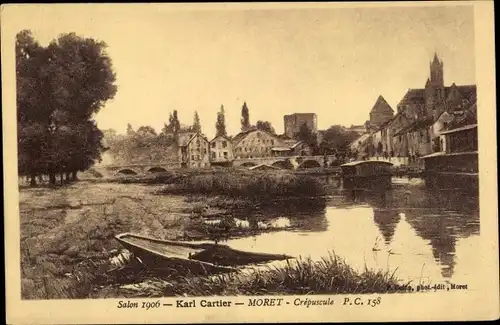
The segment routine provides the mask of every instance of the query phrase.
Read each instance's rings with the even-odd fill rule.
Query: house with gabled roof
[[[228,137],[224,135],[219,135],[214,137],[210,142],[210,161],[212,165],[231,165],[234,159],[233,148],[232,140]]]
[[[233,152],[235,159],[246,158],[250,158],[271,157],[273,153],[272,149],[278,147],[286,147],[285,140],[284,140],[266,131],[255,128],[241,132],[234,136],[232,140]]]
[[[179,134],[178,146],[180,161],[181,159],[181,166],[187,168],[203,168],[210,167],[210,155],[209,153],[210,147],[208,139],[203,135],[199,133],[189,133],[187,134]]]
[[[369,123],[368,123],[370,131],[374,131],[379,129],[382,125],[392,119],[394,115],[394,111],[392,108],[380,94],[376,101],[369,114],[370,116]]]

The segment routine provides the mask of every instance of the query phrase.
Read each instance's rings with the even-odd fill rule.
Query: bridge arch
[[[294,166],[292,164],[289,160],[279,160],[270,165],[276,167],[283,169],[293,169]]]
[[[305,160],[298,166],[298,169],[317,168],[322,166],[321,165],[317,160]]]
[[[149,173],[158,173],[164,172],[168,171],[164,168],[159,166],[155,166],[150,168],[146,171]]]
[[[244,167],[250,167],[257,166],[257,163],[251,162],[244,162],[246,163],[242,163],[241,166]]]
[[[137,175],[138,173],[134,170],[130,168],[123,168],[125,169],[121,169],[115,174],[124,175]]]

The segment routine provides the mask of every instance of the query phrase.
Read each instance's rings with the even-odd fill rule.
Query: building
[[[178,147],[181,164],[182,167],[193,168],[204,168],[210,166],[210,144],[208,140],[202,134],[198,133],[180,133],[179,136]]]
[[[380,95],[377,100],[370,112],[370,117],[368,125],[369,131],[373,132],[379,129],[382,125],[386,123],[392,119],[394,115],[394,111],[384,98]]]
[[[294,138],[296,134],[300,131],[300,127],[305,123],[312,132],[313,133],[317,133],[317,117],[315,113],[295,113],[293,114],[284,116],[284,131],[286,136],[290,138]]]
[[[233,150],[233,145],[231,139],[226,136],[220,135],[210,141],[210,160],[211,164],[223,164],[223,165],[232,163],[234,159]]]
[[[234,156],[236,159],[247,158],[251,158],[268,157],[272,156],[272,149],[276,147],[286,147],[285,142],[277,136],[265,131],[254,128],[249,130],[241,132],[233,137],[232,142]]]
[[[310,147],[306,142],[302,141],[297,141],[294,140],[290,141],[284,141],[282,146],[276,146],[271,148],[272,156],[278,156],[282,157],[289,156],[307,156],[311,155],[312,151]]]
[[[415,161],[419,158],[440,149],[440,134],[455,120],[465,116],[475,115],[476,107],[476,85],[459,86],[454,83],[450,86],[444,86],[444,63],[435,55],[429,66],[430,70],[430,76],[427,80],[424,88],[414,89],[409,89],[397,106],[397,113],[384,127],[381,134],[383,150],[388,152],[390,157],[407,157],[409,162]],[[370,115],[369,127],[372,133],[377,130],[372,125],[379,123],[390,115],[389,110],[381,100],[380,107],[374,106]]]
[[[453,127],[448,130],[442,131],[440,135],[440,151],[422,157],[424,164],[424,178],[427,184],[431,186],[450,187],[470,191],[476,191],[477,194],[479,173],[478,168],[478,143],[477,124],[469,124],[459,127]]]

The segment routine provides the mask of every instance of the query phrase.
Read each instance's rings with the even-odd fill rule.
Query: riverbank
[[[129,276],[118,277],[110,270],[116,267],[109,261],[124,252],[114,237],[117,233],[132,232],[163,239],[214,239],[223,234],[228,237],[248,236],[264,232],[290,228],[289,224],[274,224],[262,217],[268,212],[259,214],[260,208],[244,198],[229,198],[221,196],[193,195],[187,196],[159,194],[164,186],[133,184],[77,182],[68,186],[56,189],[42,188],[20,189],[22,298],[27,299],[53,299],[101,297],[103,291],[119,282],[127,281],[137,283],[148,277],[133,270]],[[322,202],[300,199],[296,201],[270,202],[272,210],[279,206],[302,209],[313,207],[321,206]],[[187,290],[181,282],[177,282],[175,292]],[[212,285],[222,287],[230,282],[217,282]],[[200,286],[205,287],[209,278],[201,281]],[[166,280],[160,280],[156,274],[153,282],[158,283]],[[241,287],[248,280],[241,279]]]
[[[216,295],[223,296],[252,295],[301,295],[305,294],[394,293],[408,292],[409,283],[404,283],[391,272],[365,269],[361,273],[355,270],[332,252],[320,261],[314,261],[310,259],[301,259],[293,261],[288,261],[285,265],[258,269],[245,272],[225,274],[210,277],[163,279],[149,280],[133,284],[110,288],[101,292],[103,298],[119,296],[130,298],[146,296],[151,297],[174,296],[211,296]]]

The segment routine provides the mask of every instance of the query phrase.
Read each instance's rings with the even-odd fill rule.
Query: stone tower
[[[426,116],[433,116],[436,120],[440,114],[444,111],[445,107],[444,108],[445,94],[443,61],[440,60],[435,52],[433,60],[430,64],[430,77],[427,81],[425,87],[425,96]]]
[[[436,53],[435,52],[433,61],[430,64],[430,82],[432,86],[437,87],[444,87],[444,80],[443,65],[443,61],[440,61]]]

